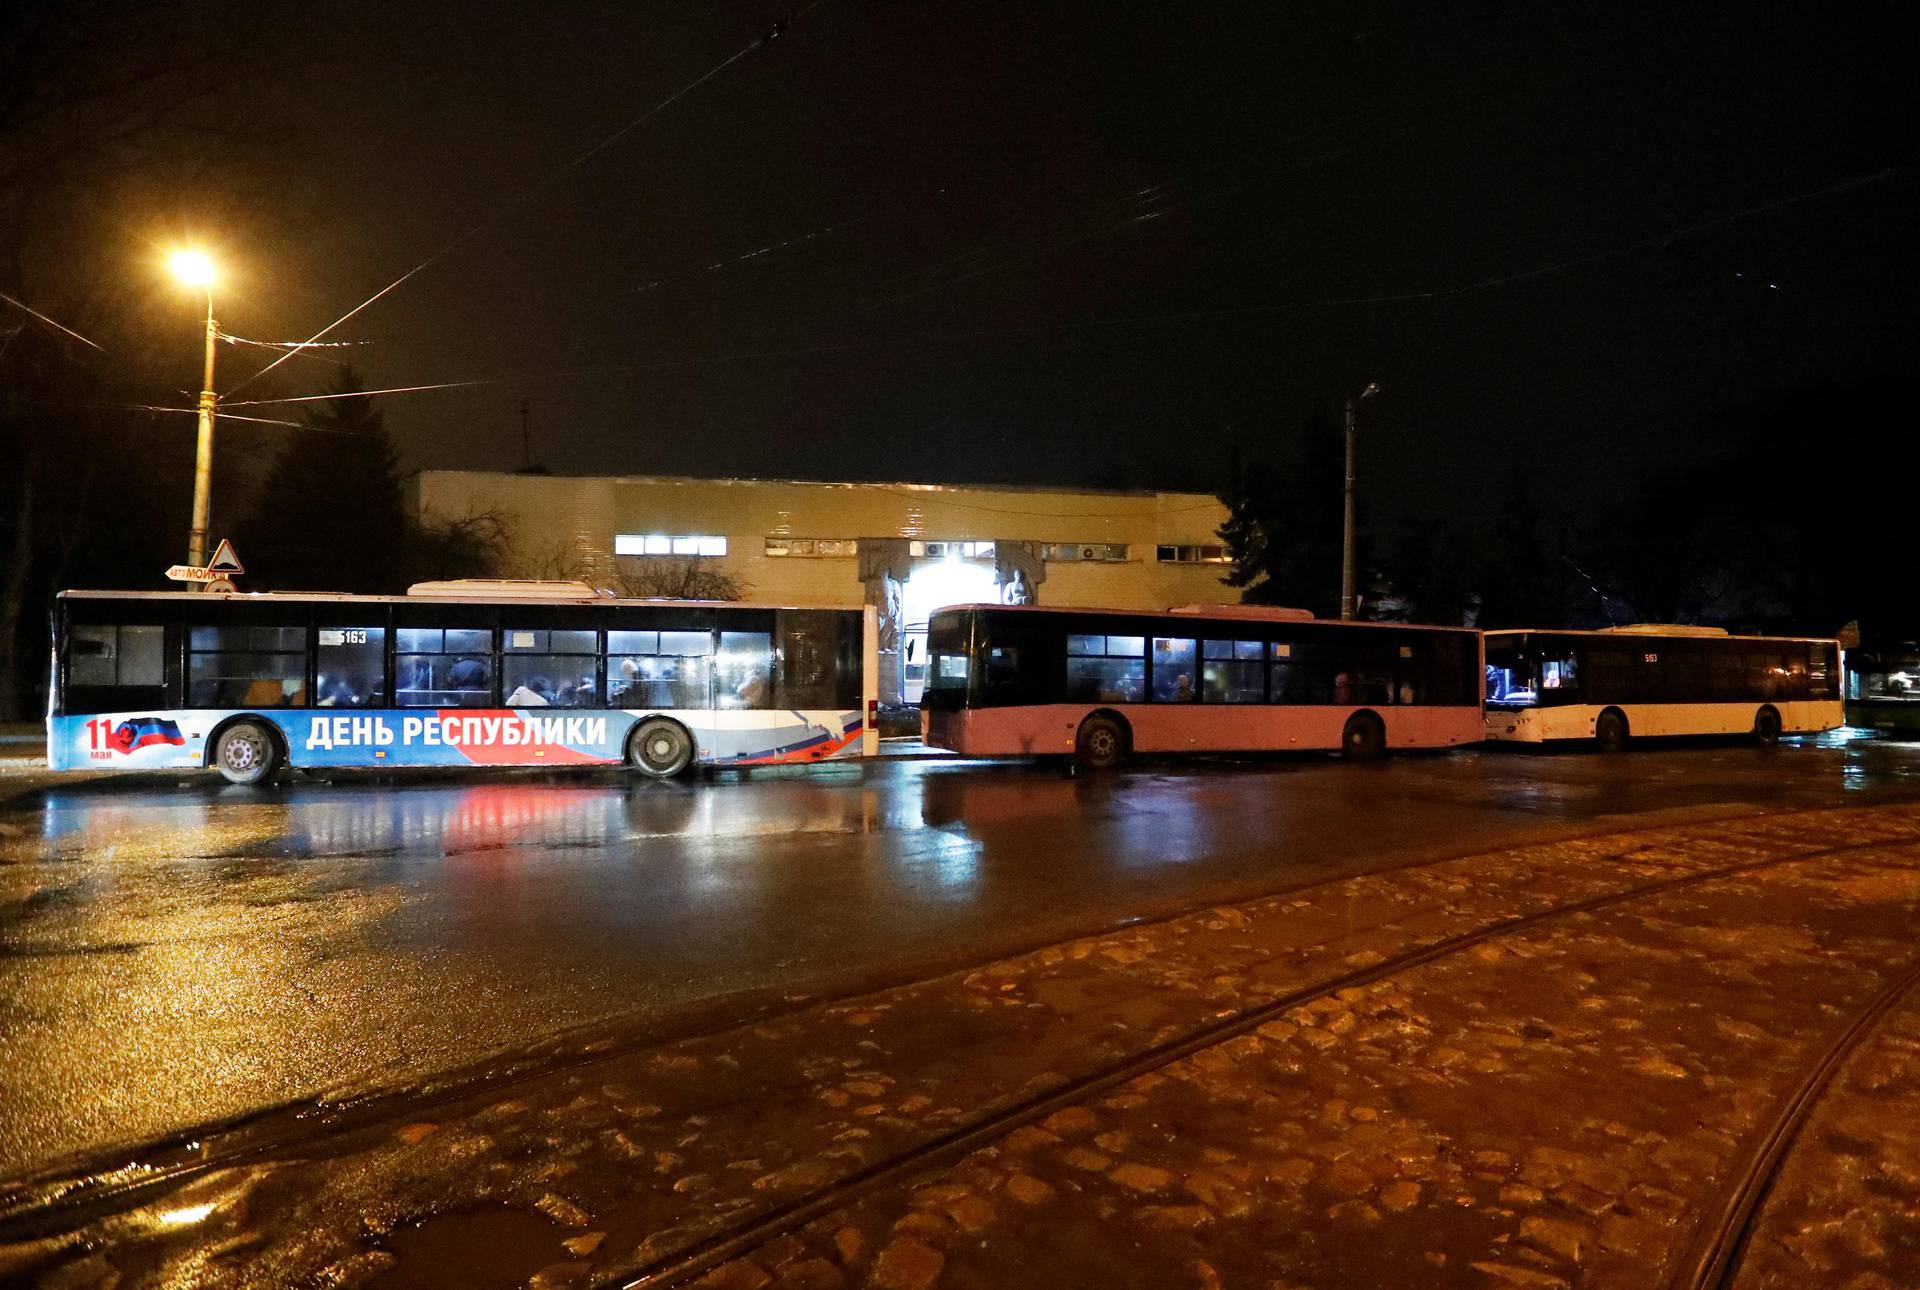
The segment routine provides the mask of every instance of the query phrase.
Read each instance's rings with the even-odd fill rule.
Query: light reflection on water
[[[857,834],[922,827],[918,803],[891,793],[887,802],[871,787],[841,783],[597,784],[491,781],[477,784],[352,787],[304,786],[284,793],[239,795],[166,789],[111,795],[56,790],[48,794],[39,832],[48,858],[84,855],[98,859],[126,849],[148,860],[237,854],[263,847],[272,853],[316,856],[419,851],[455,852],[503,846],[558,848],[597,847],[652,838],[744,838],[814,834]]]

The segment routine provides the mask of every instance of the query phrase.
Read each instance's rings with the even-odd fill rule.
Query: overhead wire
[[[1107,327],[1118,327],[1331,308],[1435,300],[1512,285],[1667,244],[1717,226],[1884,181],[1902,168],[1889,167],[1869,174],[1707,219],[1607,250],[1451,286],[1419,290],[1181,311],[1103,319],[1086,319],[712,355],[692,355],[649,362],[579,368],[547,373],[522,373],[339,393],[231,401],[235,407],[278,405],[634,373],[713,364],[875,349],[900,345],[931,344]]]
[[[396,289],[421,272],[486,231],[645,123],[743,58],[777,38],[826,0],[811,0],[789,18],[778,23],[699,76],[652,105],[618,129],[524,189],[466,231],[419,262],[310,337],[226,391],[223,398],[235,394]]]
[[[0,299],[50,327],[86,345],[103,354],[107,352],[104,347],[73,329],[61,323],[6,292],[0,291]]]

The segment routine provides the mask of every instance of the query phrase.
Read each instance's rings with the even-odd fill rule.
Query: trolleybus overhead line
[[[1920,835],[1848,843],[1716,866],[1503,918],[1294,990],[1201,1025],[1182,1035],[929,1139],[788,1202],[769,1207],[680,1251],[599,1283],[599,1290],[653,1290],[680,1285],[746,1252],[891,1184],[963,1157],[1014,1130],[1251,1031],[1304,1004],[1431,964],[1491,941],[1557,921],[1716,881],[1844,855],[1920,844]],[[490,1095],[586,1065],[652,1048],[656,1041],[644,1040],[523,1063],[507,1071],[435,1084],[431,1092],[375,1094],[332,1105],[296,1102],[172,1134],[156,1150],[106,1163],[87,1176],[40,1180],[0,1195],[0,1244],[57,1234],[121,1211],[206,1174],[254,1163],[379,1124],[397,1115],[416,1116],[484,1094]],[[242,1140],[231,1140],[280,1111],[301,1117],[293,1129]],[[1379,876],[1431,868],[1466,858],[1448,855],[1411,860],[1372,872]],[[1757,812],[1743,818],[1769,821],[1824,814],[1827,807]],[[754,1014],[761,1022],[836,1001],[818,997],[784,1010]],[[1281,889],[1291,895],[1340,884],[1341,878]],[[1211,907],[1211,902],[1147,921],[1171,922]],[[1619,830],[1599,830],[1579,837],[1613,837]]]
[[[745,57],[777,39],[826,0],[810,0],[790,16],[780,21],[698,76],[679,87],[612,132],[506,200],[480,220],[306,339],[221,394],[222,402],[328,334],[435,263],[463,247],[662,112]]]
[[[1880,182],[1899,172],[1902,167],[1890,167],[1873,173],[1696,223],[1612,249],[1447,287],[1185,310],[1107,318],[1061,320],[1054,322],[702,355],[687,355],[646,362],[587,367],[546,373],[530,372],[327,394],[219,401],[222,408],[322,401],[670,370],[684,367],[866,351],[899,346],[948,344],[995,338],[1109,328],[1173,324],[1324,309],[1432,301],[1515,285],[1659,246],[1721,225]],[[270,367],[300,351],[291,349]]]

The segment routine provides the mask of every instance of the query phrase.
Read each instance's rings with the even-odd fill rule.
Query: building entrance
[[[940,557],[915,557],[901,597],[903,698],[907,704],[918,704],[925,688],[926,640],[929,619],[933,611],[948,605],[966,603],[998,603],[1001,597],[990,546],[987,554],[976,558],[952,552]]]

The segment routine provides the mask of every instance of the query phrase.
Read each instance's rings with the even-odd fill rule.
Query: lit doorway
[[[918,705],[925,686],[927,626],[932,612],[946,605],[969,603],[998,603],[1000,596],[990,544],[979,544],[989,551],[984,557],[966,557],[959,554],[960,543],[945,544],[949,553],[937,557],[915,558],[910,576],[902,589],[902,663],[903,697],[906,703]]]

